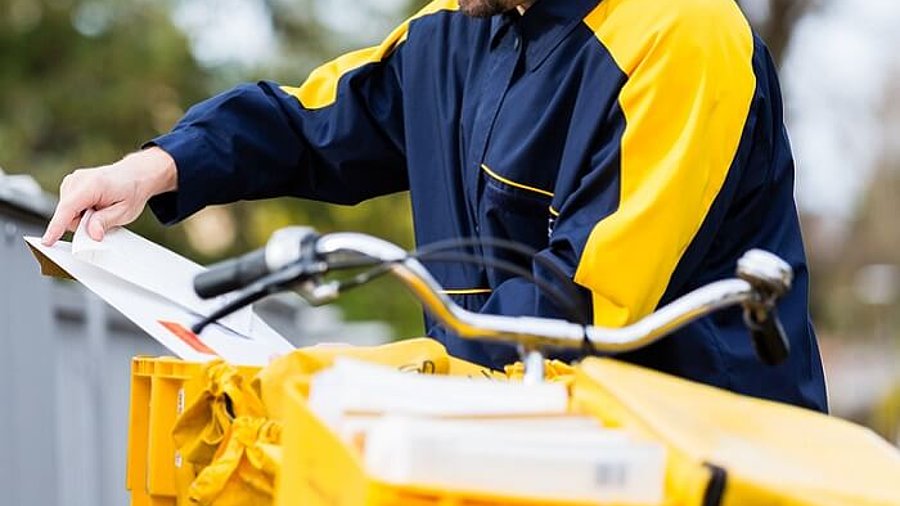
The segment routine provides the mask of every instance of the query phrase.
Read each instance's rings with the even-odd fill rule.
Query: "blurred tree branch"
[[[821,5],[826,0],[767,0],[768,8],[768,14],[764,21],[757,23],[755,28],[759,34],[766,42],[777,64],[781,64],[794,32],[797,23],[803,16]],[[743,7],[751,0],[738,0],[739,5]]]

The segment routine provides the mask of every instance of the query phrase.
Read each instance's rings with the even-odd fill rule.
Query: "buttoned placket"
[[[480,93],[481,99],[472,126],[471,147],[467,155],[467,164],[470,172],[468,182],[470,194],[469,203],[471,207],[476,235],[481,232],[478,214],[478,207],[482,196],[481,169],[497,116],[524,53],[524,44],[517,22],[509,21],[496,45],[490,51],[487,68],[488,72],[482,82]]]

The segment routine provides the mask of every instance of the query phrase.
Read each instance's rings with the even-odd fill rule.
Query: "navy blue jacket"
[[[763,43],[755,36],[733,0],[540,0],[520,16],[514,12],[482,20],[461,14],[455,0],[436,0],[395,30],[381,45],[345,55],[317,69],[296,89],[267,82],[240,86],[193,107],[170,133],[154,140],[178,162],[178,191],[156,197],[150,204],[161,221],[173,223],[210,204],[288,195],[345,204],[408,189],[411,193],[417,243],[421,246],[443,239],[476,236],[509,239],[530,245],[568,274],[587,296],[586,319],[603,326],[626,326],[698,286],[732,276],[739,256],[750,248],[763,248],[784,257],[795,269],[796,284],[779,309],[793,349],[789,361],[778,367],[765,367],[755,356],[739,310],[724,311],[694,323],[667,339],[622,359],[742,393],[826,410],[823,371],[808,311],[808,272],[793,195],[794,170],[775,69]],[[562,313],[526,279],[471,265],[435,264],[429,268],[463,307],[488,313],[558,317]],[[512,348],[460,340],[429,324],[429,332],[457,356],[497,368],[517,358]],[[541,266],[490,248],[475,248],[470,252],[514,261],[547,278]]]

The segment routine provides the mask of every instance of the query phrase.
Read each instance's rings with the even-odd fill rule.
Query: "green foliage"
[[[301,82],[314,66],[336,55],[352,42],[328,32],[317,19],[313,0],[267,0],[282,51],[252,69],[229,66],[205,70],[194,59],[186,36],[172,23],[171,12],[176,3],[144,0],[0,0],[0,167],[11,173],[30,173],[47,189],[56,189],[62,177],[75,168],[108,164],[159,134],[168,131],[190,105],[238,81],[271,78],[294,84]],[[133,226],[139,233],[206,264],[260,246],[276,228],[293,224],[309,224],[324,232],[342,230],[364,231],[412,247],[410,209],[406,195],[393,195],[350,208],[287,199],[237,204],[224,208],[234,238],[224,247],[213,250],[201,247],[216,230],[190,236],[191,224],[164,229],[147,213]],[[419,306],[389,279],[361,288],[340,302],[349,318],[388,321],[400,337],[423,334]]]
[[[190,52],[186,37],[170,22],[167,2],[95,0],[0,0],[0,167],[9,172],[29,173],[48,190],[56,189],[63,176],[75,168],[102,165],[138,148],[147,140],[169,129],[187,107],[205,96],[210,75],[198,66]],[[153,231],[155,238],[179,251],[184,251],[185,239],[180,229],[154,230],[146,218],[139,227],[142,232]]]
[[[0,163],[9,171],[29,172],[47,187],[55,187],[63,174],[78,166],[89,166],[106,163],[139,146],[147,139],[168,129],[187,106],[204,95],[207,76],[193,61],[184,36],[170,23],[164,3],[130,2],[0,0],[0,127]]]

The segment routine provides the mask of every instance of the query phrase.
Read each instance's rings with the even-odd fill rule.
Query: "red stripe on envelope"
[[[217,355],[217,353],[206,345],[197,334],[177,323],[159,320],[159,323],[177,337],[193,349],[201,353],[212,355]]]

